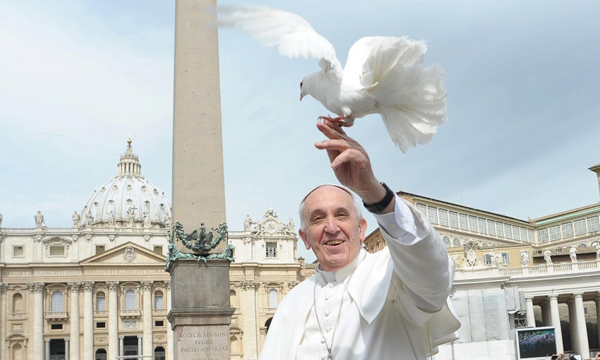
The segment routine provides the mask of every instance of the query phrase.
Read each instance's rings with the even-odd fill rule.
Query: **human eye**
[[[321,222],[324,218],[325,217],[321,214],[313,214],[310,218],[310,223],[314,224],[317,223]]]

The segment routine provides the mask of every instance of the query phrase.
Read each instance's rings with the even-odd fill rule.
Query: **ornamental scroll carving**
[[[81,288],[82,286],[83,291],[87,292],[88,291],[92,291],[94,286],[94,282],[83,282]]]
[[[248,281],[242,281],[240,284],[242,289],[247,290],[253,290],[258,289],[258,288],[260,285],[260,283],[256,281],[250,280]]]
[[[166,290],[169,291],[171,290],[171,281],[166,281],[164,282]]]
[[[31,283],[27,284],[27,285],[29,292],[34,293],[39,293],[43,292],[44,288],[44,283],[38,282],[36,283]]]
[[[153,281],[141,281],[141,286],[143,291],[150,291],[152,288]]]
[[[106,282],[109,291],[117,291],[118,289],[119,282],[117,281],[110,281]]]
[[[67,284],[70,292],[75,292],[73,293],[79,292],[80,289],[82,285],[80,284],[82,283],[71,282]]]
[[[128,263],[132,263],[135,260],[136,256],[136,252],[135,248],[131,245],[129,245],[125,247],[123,255],[124,260]]]

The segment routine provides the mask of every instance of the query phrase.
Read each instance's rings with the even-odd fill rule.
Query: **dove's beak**
[[[303,94],[300,94],[300,100],[301,102],[304,96]]]

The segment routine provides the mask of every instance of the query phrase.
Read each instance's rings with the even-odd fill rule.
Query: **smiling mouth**
[[[325,243],[325,245],[330,246],[337,246],[343,243],[343,241],[337,240],[330,240]]]

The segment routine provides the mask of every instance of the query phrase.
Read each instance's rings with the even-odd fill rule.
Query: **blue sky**
[[[569,3],[562,1],[397,1],[307,0],[291,2],[256,0],[255,4],[277,7],[300,14],[334,45],[343,64],[349,47],[360,37],[373,35],[406,36],[428,42],[427,64],[437,63],[447,72],[448,122],[442,125],[430,144],[412,149],[405,156],[393,146],[378,115],[359,119],[349,133],[369,150],[378,178],[393,188],[523,219],[533,218],[599,202],[597,178],[587,168],[600,162],[600,69],[599,25],[600,2],[594,0]],[[41,209],[49,227],[67,227],[74,209],[80,211],[94,190],[116,174],[116,165],[129,136],[140,159],[144,176],[171,197],[174,1],[143,0],[69,1],[3,0],[0,5],[3,18],[0,33],[0,211],[4,216],[3,227],[34,227],[33,214]],[[241,32],[225,29],[219,34],[227,220],[233,230],[241,230],[245,213],[257,220],[270,207],[286,222],[291,216],[298,224],[297,203],[309,189],[320,183],[335,181],[325,155],[312,147],[322,137],[315,127],[317,117],[328,112],[311,97],[298,103],[298,85],[303,76],[317,69],[317,61],[281,58],[273,48],[263,48]],[[220,4],[241,3],[221,0]]]

